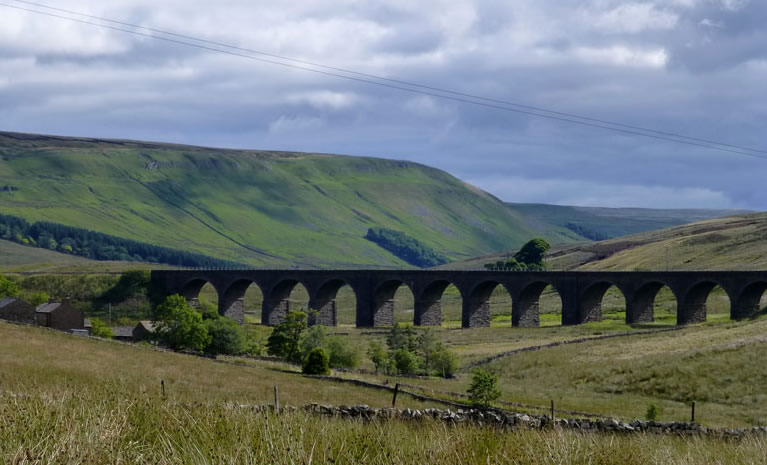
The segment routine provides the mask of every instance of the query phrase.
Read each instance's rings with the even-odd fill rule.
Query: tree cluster
[[[230,319],[219,315],[215,309],[209,309],[201,311],[190,306],[184,297],[176,294],[168,297],[154,310],[154,316],[156,323],[156,340],[174,350],[187,350],[215,355],[239,355],[247,353],[260,352],[255,342],[250,339],[241,325]]]
[[[448,262],[447,258],[441,255],[431,248],[402,232],[392,230],[383,228],[369,228],[364,238],[373,242],[403,260],[412,265],[424,268],[443,264]]]
[[[314,374],[325,374],[313,372],[317,369],[315,364],[322,359],[320,353],[327,358],[327,368],[353,368],[358,366],[361,358],[359,352],[346,341],[343,337],[328,335],[326,327],[319,325],[307,327],[307,315],[303,312],[291,312],[286,317],[284,321],[275,326],[267,341],[267,352],[271,355],[280,357],[290,362],[302,365],[307,373]],[[306,368],[309,362],[310,367]]]
[[[412,328],[395,324],[387,336],[386,343],[386,349],[380,342],[374,341],[370,343],[367,353],[377,372],[381,371],[387,374],[396,374],[410,375],[417,374],[441,376],[445,378],[451,378],[457,369],[457,357],[444,346],[431,329],[427,329],[417,332]]]
[[[506,260],[499,260],[495,262],[487,263],[483,266],[488,270],[501,271],[541,271],[546,269],[545,256],[551,247],[543,238],[536,238],[527,242],[513,257]]]
[[[0,239],[12,241],[25,245],[62,252],[97,260],[114,260],[148,262],[190,267],[240,267],[239,263],[213,258],[200,254],[153,245],[79,228],[48,222],[37,222],[32,224],[21,218],[0,214]]]

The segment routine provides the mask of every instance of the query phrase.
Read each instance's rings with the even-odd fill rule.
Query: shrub
[[[655,403],[650,403],[647,407],[646,413],[645,416],[648,421],[655,421],[658,419],[659,413],[659,409]]]
[[[497,376],[482,369],[474,370],[471,384],[467,392],[468,392],[471,403],[477,406],[486,408],[490,406],[491,402],[499,398],[501,394],[497,384],[498,382]]]
[[[417,355],[405,348],[400,348],[394,352],[394,364],[398,373],[407,375],[416,373],[419,368],[419,361]]]
[[[377,341],[371,341],[368,348],[367,353],[368,356],[373,363],[374,364],[376,373],[377,373],[382,369],[386,372],[388,372],[389,360],[389,355],[386,351],[381,343]]]
[[[330,373],[329,366],[329,357],[323,349],[318,347],[311,350],[307,355],[304,360],[302,371],[304,374],[317,375],[326,375]]]
[[[91,331],[91,335],[102,338],[110,339],[114,337],[114,333],[112,329],[106,323],[101,320],[97,318],[90,318],[91,323],[92,327]]]
[[[212,354],[236,355],[242,354],[247,351],[247,342],[245,332],[240,324],[228,318],[222,317],[204,320],[204,324],[211,338],[210,342],[205,351]]]
[[[358,366],[360,362],[360,355],[355,348],[350,345],[346,339],[338,336],[332,336],[327,338],[324,345],[329,356],[329,363],[331,368],[354,368]]]
[[[15,281],[0,274],[0,297],[19,297],[20,291],[18,283]]]
[[[458,360],[456,356],[446,348],[442,347],[433,354],[433,363],[434,371],[438,376],[442,376],[444,378],[452,378],[458,367]]]

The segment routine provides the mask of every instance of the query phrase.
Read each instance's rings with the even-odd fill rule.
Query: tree
[[[543,238],[534,238],[523,245],[521,249],[514,255],[514,259],[529,266],[532,265],[536,265],[543,267],[545,263],[545,254],[551,247]]]
[[[217,355],[219,354],[228,355],[238,355],[246,352],[248,348],[246,335],[241,325],[231,319],[223,317],[204,319],[204,325],[212,339],[206,348],[206,352]]]
[[[386,351],[381,343],[377,341],[371,341],[368,348],[367,353],[368,356],[373,363],[374,364],[376,373],[377,373],[382,369],[386,370],[389,365],[389,355]]]
[[[15,281],[0,274],[0,297],[19,297],[20,291],[18,283]]]
[[[175,350],[190,350],[201,351],[211,343],[211,337],[203,323],[201,314],[189,306],[185,298],[177,294],[168,296],[155,310],[155,319],[158,323],[156,332],[160,340]]]
[[[92,327],[91,331],[91,335],[102,338],[110,339],[114,337],[114,333],[111,327],[101,320],[97,318],[90,318],[91,323]]]
[[[418,358],[413,352],[403,347],[394,352],[394,364],[398,373],[407,375],[414,374],[418,371],[419,367]]]
[[[418,352],[422,358],[424,371],[428,374],[429,373],[433,363],[433,356],[435,352],[441,348],[441,344],[436,335],[429,327],[421,332],[417,339]]]
[[[312,350],[319,347],[323,347],[325,343],[327,334],[327,327],[320,325],[315,325],[308,328],[301,342],[301,349],[302,357],[309,353]]]
[[[390,332],[387,336],[387,343],[389,350],[393,352],[401,348],[405,348],[411,351],[415,351],[417,348],[417,342],[415,333],[411,327],[406,327],[397,323],[392,328]]]
[[[360,361],[360,355],[355,348],[350,345],[347,340],[339,336],[331,336],[326,339],[324,346],[328,354],[330,367],[335,368],[354,368],[358,366]]]
[[[433,366],[436,373],[444,378],[452,378],[458,367],[458,360],[455,355],[444,347],[440,347],[433,355]]]
[[[497,376],[482,369],[474,370],[471,384],[467,392],[468,392],[471,403],[477,406],[486,408],[490,406],[491,402],[499,398],[501,394],[497,384]]]
[[[36,307],[37,306],[47,302],[51,299],[48,293],[41,291],[39,292],[28,292],[23,294],[23,299],[27,301],[31,305]]]
[[[301,362],[301,358],[300,345],[303,334],[307,326],[307,315],[303,312],[291,312],[286,316],[284,321],[275,326],[267,341],[267,350],[270,355],[278,356],[297,363]]]
[[[318,347],[311,350],[306,356],[303,364],[302,371],[304,374],[317,375],[326,375],[330,373],[329,364],[329,357],[322,348]]]

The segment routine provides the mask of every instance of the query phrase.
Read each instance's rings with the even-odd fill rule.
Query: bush
[[[211,338],[210,343],[205,350],[209,353],[217,355],[219,354],[228,355],[237,355],[245,353],[248,349],[246,335],[242,327],[236,322],[228,318],[222,317],[204,320],[204,324]]]
[[[417,355],[405,348],[400,348],[394,352],[394,364],[398,373],[407,375],[416,373],[419,368],[419,361]]]
[[[114,333],[112,329],[106,323],[101,320],[97,318],[90,318],[91,323],[92,327],[91,331],[91,335],[97,337],[103,338],[110,339],[114,337]]]
[[[489,407],[491,402],[499,398],[501,394],[497,384],[497,376],[482,369],[474,370],[471,384],[468,390],[470,400],[474,405],[485,408]]]
[[[309,352],[304,360],[302,371],[304,374],[317,375],[326,375],[330,373],[329,366],[329,358],[325,351],[321,348],[315,348]]]
[[[0,274],[0,297],[19,297],[20,291],[18,283],[15,281]]]
[[[443,347],[442,347],[433,354],[433,363],[434,371],[438,376],[442,376],[444,378],[452,378],[454,375],[458,367],[458,359],[453,353]]]
[[[327,350],[329,357],[329,363],[331,368],[354,368],[358,366],[360,362],[360,354],[350,345],[346,339],[338,336],[332,336],[327,338],[324,345]]]
[[[655,421],[658,419],[659,413],[659,409],[655,403],[650,403],[647,408],[645,417],[649,421]]]
[[[382,368],[388,375],[388,369],[390,360],[389,355],[386,351],[381,343],[377,341],[371,341],[368,348],[367,353],[368,356],[373,363],[374,364],[376,373],[378,373]]]

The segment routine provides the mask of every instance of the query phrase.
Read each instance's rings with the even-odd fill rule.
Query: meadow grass
[[[0,463],[27,464],[37,463],[100,464],[106,463],[183,464],[231,463],[274,464],[319,463],[409,464],[414,463],[466,464],[506,463],[557,464],[754,464],[763,462],[767,441],[763,436],[738,440],[650,435],[585,434],[571,431],[523,429],[512,431],[466,424],[452,426],[430,420],[414,421],[366,421],[314,416],[301,412],[275,414],[255,412],[246,406],[271,403],[272,385],[279,384],[283,402],[295,405],[312,402],[340,404],[367,403],[377,407],[388,404],[390,394],[258,368],[235,366],[199,358],[111,342],[87,339],[46,330],[0,323]],[[413,408],[430,406],[401,397],[397,403]],[[161,379],[167,382],[167,394],[163,398],[158,387]]]

